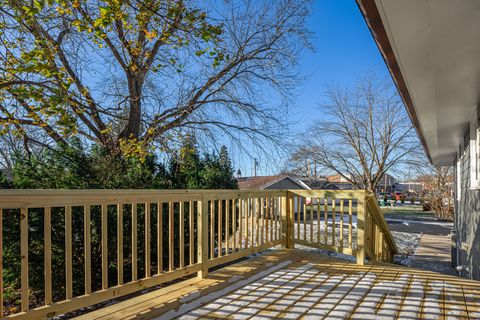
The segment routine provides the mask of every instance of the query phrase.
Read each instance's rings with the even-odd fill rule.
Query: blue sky
[[[298,89],[298,94],[294,105],[291,109],[291,116],[298,122],[296,130],[300,130],[307,127],[321,117],[316,106],[324,99],[323,86],[333,82],[339,85],[353,85],[358,77],[366,73],[374,73],[380,77],[389,77],[388,70],[362,15],[356,4],[355,0],[318,0],[314,2],[313,13],[308,19],[308,25],[313,34],[312,42],[315,48],[315,52],[305,50],[300,61],[300,69],[303,75],[307,76],[306,80]],[[246,158],[241,160],[233,154],[233,159],[236,170],[239,166],[244,176],[251,175],[252,171],[253,161]],[[257,174],[261,175],[276,174],[278,169],[260,159],[260,165]]]

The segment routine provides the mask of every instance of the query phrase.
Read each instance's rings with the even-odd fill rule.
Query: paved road
[[[421,239],[415,251],[412,267],[438,272],[451,275],[457,275],[456,270],[451,267],[451,245],[450,232],[452,227],[452,223],[448,223],[435,221],[417,221],[391,219],[387,221],[391,230],[395,231],[415,233],[422,233]]]

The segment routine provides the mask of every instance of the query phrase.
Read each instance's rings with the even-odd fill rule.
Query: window
[[[480,131],[478,118],[479,114],[478,111],[478,107],[477,107],[470,123],[470,169],[470,189],[480,189]]]

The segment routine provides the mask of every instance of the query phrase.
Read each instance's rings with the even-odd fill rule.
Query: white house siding
[[[454,180],[461,185],[455,189],[456,195],[456,202],[455,225],[458,237],[457,244],[458,251],[457,254],[457,264],[466,266],[469,269],[460,273],[463,277],[480,280],[480,190],[476,190],[470,189],[470,152],[467,144],[464,151],[457,160],[456,175],[461,175]]]

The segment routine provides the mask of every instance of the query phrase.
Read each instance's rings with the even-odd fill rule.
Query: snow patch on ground
[[[403,232],[391,231],[393,237],[399,251],[399,254],[395,255],[394,259],[394,263],[406,266],[411,266],[413,261],[413,256],[422,236],[422,233],[415,233]]]

